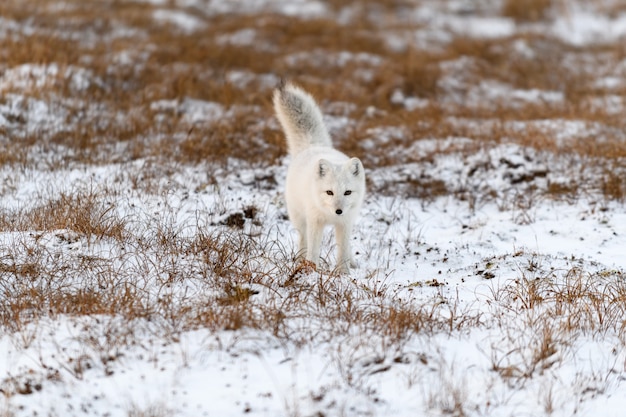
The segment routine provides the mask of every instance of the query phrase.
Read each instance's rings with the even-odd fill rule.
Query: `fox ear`
[[[353,175],[357,177],[361,175],[363,172],[363,166],[361,162],[358,158],[353,157],[349,160],[348,164],[350,171]]]
[[[328,172],[330,167],[330,162],[324,159],[320,159],[318,163],[318,173],[320,178],[324,177]]]

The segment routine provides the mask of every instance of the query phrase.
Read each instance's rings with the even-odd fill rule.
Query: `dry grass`
[[[506,0],[503,5],[502,12],[503,15],[514,19],[519,22],[533,22],[549,18],[549,13],[555,2],[552,0]]]
[[[3,87],[3,103],[9,103],[11,94],[23,94],[25,108],[37,101],[45,101],[53,114],[63,114],[67,126],[49,128],[45,125],[33,128],[30,120],[19,113],[4,113],[9,123],[0,132],[3,149],[0,166],[21,167],[39,166],[43,157],[50,169],[60,169],[73,164],[101,164],[145,158],[184,164],[214,163],[226,167],[234,159],[256,165],[275,165],[286,152],[281,134],[272,120],[269,98],[273,84],[262,81],[267,74],[296,79],[316,95],[332,115],[334,102],[348,102],[354,104],[342,114],[352,119],[349,130],[336,132],[337,146],[349,152],[362,155],[369,169],[412,162],[427,163],[443,152],[464,154],[506,140],[564,157],[571,154],[592,157],[590,163],[609,167],[599,175],[583,179],[573,174],[568,182],[549,182],[542,194],[557,199],[575,200],[581,191],[595,187],[607,200],[623,201],[626,188],[623,179],[625,150],[623,117],[589,103],[609,93],[625,99],[625,90],[604,91],[596,85],[595,67],[606,73],[626,56],[626,50],[621,44],[573,48],[556,39],[531,33],[498,39],[474,39],[458,36],[436,50],[428,51],[409,43],[401,53],[388,47],[383,36],[386,30],[401,33],[412,28],[395,15],[409,4],[402,1],[360,2],[362,17],[355,26],[323,18],[304,20],[270,14],[263,16],[228,15],[199,17],[205,27],[191,35],[171,25],[167,30],[151,15],[159,6],[120,2],[111,7],[107,3],[71,1],[63,8],[50,7],[49,1],[4,1],[0,8],[3,17],[38,29],[30,34],[7,28],[7,36],[0,37],[3,73],[25,64],[56,69],[43,83],[34,83],[32,73],[27,86]],[[1,230],[69,230],[86,239],[129,239],[127,220],[116,217],[114,207],[95,192],[61,195],[33,209],[1,213]],[[484,81],[495,81],[519,90],[548,90],[562,93],[564,100],[555,104],[537,101],[516,105],[484,99],[476,103],[465,100],[473,87]],[[415,177],[393,187],[411,198],[429,199],[449,194],[468,198],[467,191],[430,177]],[[558,7],[551,0],[505,1],[501,13],[521,22],[546,20]],[[595,133],[564,142],[554,141],[554,133],[533,127],[531,122],[544,119],[577,120],[597,126]],[[475,145],[442,149],[418,157],[406,151],[421,139],[463,136],[474,140]],[[181,105],[186,98],[219,103],[224,112],[214,119],[198,120],[187,118]],[[408,109],[390,99],[397,92],[427,101],[424,106]],[[371,128],[402,128],[405,134],[381,142]],[[445,81],[457,71],[452,64],[464,60],[462,82],[451,90]],[[237,43],[236,35],[251,27],[257,46]],[[29,267],[11,265],[2,267],[16,276],[34,274]],[[489,120],[491,128],[477,129],[458,120]],[[374,140],[378,155],[369,155],[361,145],[364,140]],[[245,87],[230,80],[234,71],[250,77]],[[373,20],[370,10],[382,11],[389,17],[384,22]],[[174,105],[160,110],[152,105],[160,100],[172,100]],[[526,57],[516,45],[523,45],[534,53]],[[522,130],[510,122],[528,123]],[[80,88],[77,77],[84,77],[85,85]],[[302,51],[314,52],[309,57],[298,55]],[[338,11],[343,4],[331,3]],[[490,191],[480,198],[491,199]],[[78,293],[62,297],[83,297]]]
[[[171,410],[164,404],[155,403],[150,405],[146,407],[142,407],[135,405],[131,406],[128,411],[128,417],[167,417],[176,414]]]
[[[207,328],[215,331],[247,328],[267,330],[278,338],[299,343],[316,338],[333,337],[338,329],[386,329],[381,335],[391,344],[402,344],[416,334],[458,330],[474,324],[475,320],[462,315],[441,314],[448,306],[437,302],[417,306],[400,300],[391,302],[383,290],[372,294],[366,289],[360,290],[332,275],[302,274],[294,270],[290,255],[276,241],[252,239],[239,225],[225,224],[222,231],[208,235],[201,232],[191,235],[185,233],[186,225],[178,226],[165,220],[147,226],[133,216],[120,221],[107,209],[102,209],[91,200],[95,195],[65,195],[45,207],[15,214],[22,222],[20,228],[28,224],[39,233],[24,235],[2,247],[0,263],[1,293],[6,305],[0,316],[0,326],[11,332],[18,332],[46,317],[73,316],[120,316],[130,323],[143,318],[159,325],[164,333],[175,339],[180,332],[198,328]],[[76,245],[91,245],[96,254],[108,238],[123,248],[105,256],[74,254]],[[293,323],[304,317],[320,326],[294,332]],[[245,221],[252,221],[254,210],[247,207]],[[183,289],[192,285],[193,295]],[[317,275],[316,282],[309,280]]]
[[[472,207],[493,201],[523,224],[533,223],[532,207],[544,198],[573,203],[584,197],[599,202],[623,202],[626,195],[626,124],[622,112],[601,104],[616,98],[626,103],[626,88],[601,86],[599,77],[620,75],[617,65],[626,59],[626,46],[619,44],[572,47],[555,38],[529,31],[498,39],[470,38],[449,33],[450,39],[426,51],[409,37],[419,28],[401,17],[413,1],[358,1],[359,20],[349,25],[323,18],[305,20],[276,14],[196,16],[205,26],[192,34],[152,17],[156,10],[175,6],[142,3],[66,1],[61,8],[46,0],[10,0],[0,3],[0,16],[36,30],[23,32],[9,27],[0,39],[0,115],[7,121],[0,129],[0,168],[8,177],[0,186],[0,197],[13,190],[10,178],[16,172],[70,173],[88,166],[142,162],[142,168],[120,173],[115,189],[94,186],[39,195],[38,200],[0,208],[0,232],[9,237],[0,244],[0,328],[28,347],[42,320],[63,317],[97,317],[103,325],[103,339],[81,339],[104,364],[117,360],[116,352],[137,342],[133,326],[145,326],[171,343],[189,330],[229,331],[262,330],[284,343],[300,347],[356,334],[362,338],[354,352],[373,340],[381,361],[399,358],[412,338],[461,333],[490,325],[501,326],[506,345],[493,344],[490,358],[496,375],[514,385],[542,375],[565,358],[578,334],[597,339],[608,333],[623,334],[626,293],[622,271],[548,270],[532,263],[518,272],[516,281],[494,291],[489,301],[499,308],[490,314],[461,310],[456,302],[436,292],[445,283],[430,279],[433,299],[415,301],[386,288],[382,271],[368,271],[368,283],[382,283],[378,288],[293,264],[293,255],[268,223],[285,224],[285,218],[264,219],[262,207],[246,206],[229,213],[220,198],[181,224],[169,198],[177,194],[176,176],[186,168],[207,172],[193,193],[221,194],[215,176],[229,174],[231,166],[263,168],[281,163],[287,149],[271,110],[271,91],[281,77],[296,80],[317,97],[329,119],[348,118],[344,128],[332,132],[338,148],[362,158],[369,171],[399,168],[408,174],[368,185],[371,193],[430,201],[447,196],[466,201]],[[451,415],[469,415],[468,394],[445,363],[441,365],[441,390],[431,392],[431,407]],[[500,13],[521,24],[546,22],[559,13],[560,3],[548,0],[504,1]],[[505,159],[465,162],[502,144],[515,144],[549,168],[518,174],[514,163]],[[433,171],[441,157],[456,158],[462,178],[451,184]],[[8,377],[0,381],[5,397],[32,393],[39,385]],[[542,91],[560,95],[555,101],[510,99],[517,92]],[[170,410],[159,404],[144,409],[132,405],[129,416],[170,415]],[[275,190],[277,180],[272,173],[255,179],[251,187]],[[504,97],[489,97],[479,86],[493,82],[505,90]],[[78,380],[85,371],[81,358],[70,358],[67,367]],[[508,189],[488,188],[484,183],[496,173],[506,179]],[[391,48],[384,39],[391,32],[408,41],[403,48]],[[558,131],[564,122],[578,122],[585,127],[571,134]],[[347,384],[358,385],[361,378],[343,362]],[[418,101],[414,107],[394,98],[398,95]],[[422,152],[420,143],[443,142]],[[346,7],[343,2],[329,1],[335,11]],[[24,64],[36,68],[19,77]],[[238,43],[251,35],[256,44]],[[542,123],[557,120],[556,128]]]
[[[622,271],[603,271],[592,273],[574,267],[565,271],[546,271],[541,265],[540,257],[534,255],[521,273],[521,278],[499,290],[494,296],[510,312],[496,318],[496,322],[505,336],[504,341],[492,346],[491,355],[494,370],[502,377],[516,384],[523,384],[525,380],[541,375],[549,369],[565,361],[573,354],[571,350],[576,339],[581,336],[600,339],[609,334],[623,334],[624,298],[626,294]],[[511,315],[522,317],[516,326],[510,326],[513,322]]]
[[[406,31],[406,23],[391,18],[383,24],[372,19],[368,11],[376,5],[364,1],[360,7],[364,17],[358,25],[344,25],[329,19],[300,20],[273,15],[201,17],[206,26],[192,35],[173,27],[165,31],[151,15],[160,7],[122,2],[111,9],[103,4],[84,5],[80,2],[70,2],[71,7],[54,9],[34,1],[4,3],[2,15],[20,22],[28,18],[31,25],[48,34],[25,35],[14,33],[1,39],[5,70],[24,64],[57,65],[57,76],[42,85],[34,85],[27,91],[29,99],[50,101],[65,113],[68,127],[59,131],[22,129],[28,120],[17,120],[4,130],[7,137],[23,137],[28,143],[3,154],[0,164],[16,165],[32,160],[42,151],[56,153],[55,167],[71,162],[96,163],[151,157],[173,159],[183,163],[213,162],[224,165],[233,157],[257,165],[275,164],[286,151],[278,126],[263,122],[272,118],[269,98],[274,84],[260,81],[262,76],[270,74],[298,80],[324,103],[347,102],[355,104],[347,115],[355,119],[351,130],[335,133],[338,147],[357,154],[364,154],[360,144],[372,126],[402,127],[408,133],[405,138],[379,144],[379,154],[394,154],[394,158],[365,158],[369,168],[413,161],[398,151],[421,138],[463,135],[481,142],[496,142],[501,138],[561,154],[575,153],[610,159],[623,158],[626,153],[623,140],[624,118],[588,104],[606,94],[594,86],[597,74],[587,68],[610,68],[626,56],[624,48],[618,44],[598,47],[572,48],[555,39],[533,34],[491,40],[456,37],[437,53],[410,45],[400,53],[388,48],[383,39],[384,30]],[[551,118],[597,123],[601,132],[561,147],[550,137],[540,140],[533,128],[478,132],[456,121],[458,117],[497,120],[503,125],[509,121],[529,121]],[[494,107],[491,100],[471,104],[462,98],[482,81],[496,81],[520,90],[543,90],[561,92],[565,100],[559,104],[531,102],[513,106],[504,101]],[[505,2],[502,13],[521,21],[544,19],[555,6],[549,1]],[[180,102],[185,98],[210,101],[221,104],[227,115],[201,122],[191,120],[181,113]],[[470,59],[463,69],[462,84],[450,90],[445,81],[450,75],[449,64],[460,59]],[[408,110],[390,100],[398,92],[427,101],[427,106]],[[407,5],[402,2],[389,1],[375,6],[392,16]],[[257,47],[239,43],[236,35],[251,27]],[[602,181],[597,186],[609,199],[620,198],[615,186]],[[152,104],[161,100],[175,100],[180,104],[167,111],[155,110]],[[78,89],[71,75],[84,68],[87,86]],[[245,87],[231,81],[234,71],[250,77]],[[67,103],[69,97],[94,103],[88,109]],[[89,32],[81,43],[61,35],[64,31],[77,35]],[[365,116],[372,105],[381,110],[374,120]],[[520,43],[533,52],[531,57],[519,52]],[[116,32],[117,28],[128,28],[132,35]],[[101,23],[93,27],[89,25],[97,15]],[[26,92],[8,87],[4,93]],[[311,50],[313,59],[300,54]],[[611,91],[622,96],[625,91]],[[603,136],[600,146],[596,138]]]

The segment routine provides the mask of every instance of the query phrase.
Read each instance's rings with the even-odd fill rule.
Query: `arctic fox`
[[[287,173],[285,193],[289,217],[299,234],[298,258],[304,258],[319,267],[321,241],[325,225],[334,225],[338,250],[337,259],[337,271],[347,273],[350,267],[356,267],[351,251],[350,242],[352,228],[364,199],[365,189],[365,175],[363,166],[359,158],[350,158],[332,147],[331,139],[323,120],[321,111],[312,96],[297,86],[287,83],[280,86],[274,91],[273,102],[276,115],[285,133],[291,160]]]

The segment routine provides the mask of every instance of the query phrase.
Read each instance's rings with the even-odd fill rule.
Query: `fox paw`
[[[355,260],[348,260],[350,261],[343,262],[337,265],[335,271],[340,274],[349,274],[351,268],[356,268],[357,266],[356,262],[353,261]]]

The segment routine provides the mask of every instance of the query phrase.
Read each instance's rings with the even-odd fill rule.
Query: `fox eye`
[[[344,195],[351,195],[352,191],[350,190],[348,190],[344,192]]]
[[[330,196],[334,195],[333,191],[329,190],[328,191],[327,189],[326,194]]]

